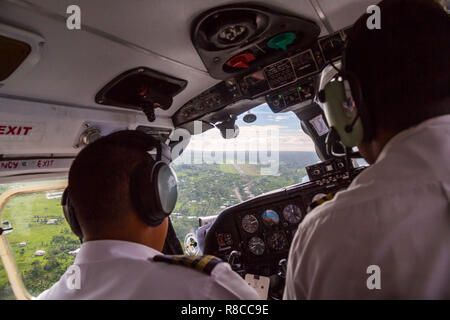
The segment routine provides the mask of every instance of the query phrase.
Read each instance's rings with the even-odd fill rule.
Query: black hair
[[[396,133],[420,123],[431,118],[450,113],[449,94],[450,72],[450,19],[443,7],[433,0],[384,0],[379,3],[381,23],[381,29],[368,29],[367,20],[372,14],[365,14],[357,20],[349,32],[345,54],[345,68],[357,76],[360,83],[368,113],[376,129],[386,129]]]
[[[121,131],[102,138],[85,147],[78,155],[71,166],[69,173],[69,196],[81,226],[86,227],[90,226],[100,228],[113,225],[118,226],[122,223],[132,209],[130,193],[130,177],[135,167],[144,161],[152,161],[152,157],[146,152],[143,139],[130,139],[129,135],[139,137],[142,133],[130,131]]]

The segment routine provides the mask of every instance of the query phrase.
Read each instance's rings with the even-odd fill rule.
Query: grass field
[[[259,176],[260,174],[260,167],[259,165],[245,164],[238,164],[239,167],[243,170],[244,174],[251,176]]]
[[[24,195],[19,195],[10,199],[3,211],[1,219],[3,223],[8,221],[14,229],[6,235],[11,248],[15,256],[16,262],[26,287],[32,295],[36,295],[48,288],[59,279],[69,265],[73,264],[74,256],[67,254],[79,247],[79,240],[73,235],[64,219],[59,199],[47,199],[46,192]],[[4,270],[0,270],[0,299],[11,298],[8,281]],[[46,253],[40,257],[36,255],[37,250],[42,250]],[[54,224],[46,224],[49,219],[56,219]]]
[[[229,164],[220,164],[219,167],[220,170],[225,173],[238,174],[237,170],[235,169],[233,165]]]

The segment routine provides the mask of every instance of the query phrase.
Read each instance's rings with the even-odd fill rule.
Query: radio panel
[[[284,111],[295,105],[313,99],[315,92],[315,77],[325,66],[328,62],[339,59],[343,51],[346,37],[344,29],[329,36],[324,37],[315,42],[309,49],[295,52],[292,56],[286,57],[255,72],[227,80],[222,82],[189,101],[175,113],[172,119],[176,126],[198,119],[205,115],[223,108],[230,104],[242,99],[255,99],[264,95],[269,106],[275,113]]]
[[[276,92],[266,95],[266,100],[269,106],[274,113],[280,112],[292,106],[303,102],[313,98],[315,90],[314,85],[314,78],[306,78],[290,86],[281,89]]]

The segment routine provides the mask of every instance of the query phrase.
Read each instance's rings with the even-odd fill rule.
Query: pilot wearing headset
[[[141,132],[135,131],[120,131],[99,139],[82,150],[72,164],[69,174],[69,184],[63,195],[62,203],[65,216],[72,230],[83,242],[72,266],[66,272],[57,283],[40,295],[38,299],[253,299],[258,299],[257,293],[238,275],[234,272],[228,264],[212,256],[198,256],[164,255],[160,251],[175,251],[179,243],[171,246],[165,243],[167,231],[173,230],[169,222],[169,216],[175,206],[177,198],[177,178],[169,165],[170,151],[166,145]],[[147,151],[157,149],[156,161]]]
[[[329,153],[347,149],[347,155],[353,155],[351,148],[358,146],[359,152],[371,166],[356,177],[347,190],[338,192],[333,200],[327,201],[310,212],[298,227],[289,252],[284,299],[450,299],[450,101],[449,97],[450,69],[450,18],[440,5],[431,0],[385,0],[378,4],[380,9],[381,29],[369,29],[366,22],[371,14],[366,14],[357,20],[349,32],[341,70],[334,66],[338,72],[318,94],[330,128],[327,144]]]

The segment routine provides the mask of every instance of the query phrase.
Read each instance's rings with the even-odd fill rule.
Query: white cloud
[[[256,150],[260,151],[264,150],[279,151],[314,151],[314,145],[310,138],[300,130],[288,129],[290,127],[275,125],[271,125],[263,126],[254,125],[250,126],[241,126],[239,136],[234,139],[223,139],[218,129],[212,129],[202,134],[198,135],[192,136],[189,144],[186,150],[229,151],[249,151]]]
[[[283,116],[279,115],[275,117],[275,120],[276,122],[289,119],[289,117],[287,116]]]
[[[267,114],[271,115],[274,113],[270,111],[250,111],[254,114]]]

